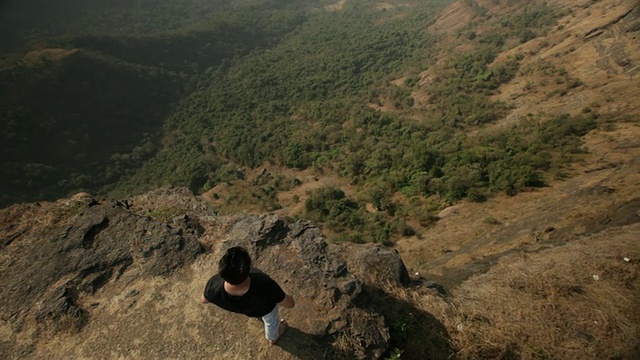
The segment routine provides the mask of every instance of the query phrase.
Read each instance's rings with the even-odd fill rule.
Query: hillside
[[[636,0],[524,1],[515,0],[425,1],[326,0],[301,2],[283,0],[118,2],[89,5],[64,0],[78,9],[67,13],[51,5],[57,19],[27,26],[31,8],[14,3],[0,6],[0,31],[8,40],[0,46],[0,118],[2,145],[0,216],[1,322],[0,356],[4,358],[93,358],[426,359],[635,359],[640,357],[640,190],[640,5]],[[239,242],[249,247],[261,267],[283,280],[300,305],[284,313],[292,327],[277,347],[260,342],[260,324],[198,304],[200,293],[222,249]]]
[[[4,190],[0,198],[0,204],[7,205],[15,202],[39,199],[54,199],[72,189],[100,187],[118,180],[127,171],[148,159],[158,145],[164,118],[171,110],[173,102],[177,100],[184,82],[175,72],[163,72],[156,68],[115,61],[100,54],[78,49],[47,48],[28,52],[18,63],[0,70],[0,110],[2,114],[2,130],[0,150],[3,155],[0,185]]]
[[[6,190],[0,198],[0,205],[45,199],[52,200],[84,190],[105,193],[136,171],[157,154],[167,141],[167,119],[185,109],[180,102],[197,88],[199,74],[221,67],[253,50],[270,47],[293,26],[302,20],[298,13],[277,8],[263,11],[259,9],[248,15],[240,17],[241,10],[202,15],[207,25],[199,26],[173,11],[170,16],[179,23],[186,22],[189,29],[166,29],[167,23],[147,12],[155,8],[156,16],[166,16],[167,9],[153,7],[153,3],[145,4],[151,9],[133,9],[117,1],[98,4],[78,4],[73,0],[68,0],[54,5],[10,2],[2,6],[0,36],[8,42],[23,41],[27,44],[0,59],[0,127],[2,131],[1,186]],[[51,14],[74,8],[62,16],[38,23],[35,19],[41,16],[38,5],[54,8]],[[199,183],[196,165],[186,169],[189,179],[174,180],[183,184]],[[199,2],[190,5],[196,8],[202,6],[208,11],[215,11],[207,5]],[[122,17],[132,16],[135,21],[124,26]],[[42,37],[28,41],[21,37],[33,37],[36,33]],[[141,31],[143,19],[148,30]],[[254,19],[261,11],[263,16],[260,20]],[[24,19],[20,24],[13,23],[18,19]],[[177,5],[167,2],[170,8]]]
[[[571,3],[548,3],[560,15],[552,28],[528,41],[504,39],[512,44],[511,48],[497,56],[493,63],[499,64],[506,59],[520,56],[520,71],[507,83],[500,85],[491,97],[499,101],[508,101],[512,107],[497,121],[469,134],[473,138],[482,138],[528,126],[529,131],[537,131],[547,115],[556,113],[585,114],[606,118],[605,124],[582,138],[582,155],[578,162],[566,167],[549,180],[549,185],[515,197],[499,196],[482,203],[466,203],[449,207],[438,214],[439,221],[418,239],[399,241],[398,247],[408,246],[406,254],[414,253],[409,248],[424,248],[429,254],[419,250],[415,257],[421,262],[438,258],[440,267],[454,256],[441,254],[441,250],[468,248],[460,238],[473,242],[481,238],[487,239],[496,235],[504,239],[493,239],[489,254],[510,253],[511,247],[529,243],[538,238],[563,239],[568,233],[545,233],[545,229],[559,229],[567,218],[579,218],[593,216],[610,212],[609,207],[635,201],[636,188],[628,185],[635,184],[638,129],[638,88],[635,84],[640,69],[637,65],[640,55],[637,45],[638,4],[632,1]],[[491,29],[505,27],[504,16],[529,6],[512,2],[499,3],[479,1],[473,6],[460,1],[447,9],[429,29],[446,37],[447,51],[454,54],[471,50],[478,45],[477,39],[496,33]],[[439,107],[430,100],[429,86],[448,68],[446,58],[442,62],[421,74],[420,82],[423,86],[413,91],[419,108],[428,111]],[[581,198],[593,192],[593,187],[617,193],[611,203],[592,203]],[[531,229],[522,233],[506,232],[502,234],[496,229],[515,222],[522,225],[521,217],[526,217]],[[471,226],[451,226],[449,219],[455,224],[471,217],[476,220]],[[476,256],[486,257],[479,248],[478,253],[456,259],[464,263]],[[426,250],[430,241],[423,241],[424,238],[444,244],[437,249]],[[576,235],[585,230],[574,224],[569,233]],[[530,15],[534,19],[541,19],[545,12],[541,10]],[[533,214],[538,214],[539,220],[532,222]],[[464,24],[459,22],[460,17],[466,19]],[[470,40],[468,33],[476,34]],[[505,240],[512,245],[504,247]]]
[[[311,218],[322,223],[325,231],[343,233],[332,237],[345,240],[393,242],[407,234],[431,234],[430,226],[442,208],[462,198],[477,202],[501,192],[509,195],[547,186],[579,173],[591,148],[582,137],[596,127],[604,138],[620,125],[632,140],[638,119],[638,92],[637,5],[632,1],[588,2],[578,4],[550,3],[546,5],[521,2],[457,2],[448,8],[427,27],[438,40],[429,51],[431,65],[425,71],[407,70],[402,78],[390,78],[384,88],[373,90],[367,106],[377,111],[370,121],[346,117],[340,127],[308,121],[319,137],[329,142],[341,134],[351,145],[329,154],[303,150],[319,146],[316,139],[297,130],[307,145],[294,144],[300,162],[308,156],[324,160],[302,170],[283,167],[280,161],[268,160],[254,168],[237,166],[224,168],[224,177],[210,183],[215,184],[204,196],[220,211],[273,212],[282,216]],[[306,201],[325,190],[339,188],[345,195],[340,201],[354,201],[354,208],[334,215],[337,221],[306,207]],[[353,226],[334,225],[355,218]],[[385,234],[375,233],[380,227],[389,229]],[[361,235],[344,236],[349,230]]]
[[[277,359],[373,358],[434,359],[574,358],[597,359],[608,357],[631,359],[638,357],[640,270],[638,178],[638,146],[621,146],[616,153],[616,166],[596,167],[558,187],[509,198],[497,198],[483,204],[461,204],[442,212],[431,237],[399,243],[398,248],[410,267],[408,273],[396,251],[377,245],[328,245],[318,229],[307,222],[287,223],[273,216],[218,216],[208,205],[185,189],[163,189],[114,203],[100,203],[85,193],[52,203],[14,205],[0,211],[2,317],[0,351],[4,358],[92,358],[207,357]],[[222,248],[238,244],[249,247],[256,258],[258,266],[282,281],[287,290],[297,297],[298,306],[283,313],[291,327],[276,347],[260,341],[262,329],[258,323],[199,303],[202,287],[211,273]]]

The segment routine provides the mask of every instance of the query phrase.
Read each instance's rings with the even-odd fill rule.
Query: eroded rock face
[[[86,197],[63,203],[33,207],[21,215],[34,220],[15,230],[16,234],[1,234],[13,239],[10,243],[4,240],[0,296],[2,300],[2,312],[18,322],[33,309],[36,313],[36,319],[40,322],[53,322],[53,328],[58,329],[64,326],[80,329],[86,322],[88,311],[77,303],[78,294],[90,294],[111,281],[117,280],[126,272],[128,276],[156,276],[169,274],[173,270],[192,262],[203,249],[195,235],[180,228],[174,228],[145,216],[140,216],[119,205],[111,204],[99,204],[94,200]],[[7,218],[12,209],[4,209],[2,218]],[[11,225],[3,222],[3,227]]]
[[[354,303],[363,290],[363,281],[348,270],[347,265],[339,247],[327,244],[319,229],[308,222],[302,221],[289,224],[274,216],[251,216],[238,221],[229,232],[229,239],[222,244],[221,253],[231,246],[243,246],[248,249],[258,267],[276,279],[281,279],[282,286],[293,291],[300,297],[314,300],[304,308],[296,311],[308,315],[302,321],[306,322],[303,330],[314,336],[326,339],[346,334],[360,340],[360,348],[354,350],[353,355],[368,359],[380,358],[388,349],[389,332],[381,315],[357,307]]]

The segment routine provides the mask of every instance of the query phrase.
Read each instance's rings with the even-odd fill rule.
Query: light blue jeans
[[[279,305],[276,304],[273,310],[268,314],[262,317],[262,320],[264,324],[265,333],[266,339],[270,341],[274,341],[278,339],[279,335],[279,326],[280,322],[279,315]]]

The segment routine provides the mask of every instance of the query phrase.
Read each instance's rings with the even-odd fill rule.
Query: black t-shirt
[[[244,314],[251,317],[261,317],[266,315],[272,311],[277,303],[283,301],[285,297],[285,293],[277,283],[267,275],[256,269],[251,269],[249,276],[251,280],[249,290],[243,296],[233,296],[228,294],[224,289],[224,281],[219,274],[215,275],[207,282],[204,293],[205,299],[214,304],[224,309],[232,312]]]

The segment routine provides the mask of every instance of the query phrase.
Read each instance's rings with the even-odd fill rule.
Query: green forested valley
[[[232,186],[246,180],[246,172],[266,164],[296,171],[313,170],[341,178],[355,190],[325,187],[308,192],[300,217],[312,220],[329,230],[334,240],[390,242],[399,236],[416,235],[415,224],[426,228],[442,205],[465,199],[481,202],[497,193],[513,194],[546,184],[551,179],[567,176],[567,165],[583,154],[580,137],[608,120],[589,110],[580,116],[527,114],[526,120],[506,127],[486,129],[507,114],[514,104],[493,99],[496,89],[527,68],[520,66],[524,53],[497,59],[503,51],[541,35],[554,26],[558,13],[536,1],[522,11],[497,18],[473,2],[475,12],[493,26],[480,35],[463,26],[456,37],[468,45],[462,52],[428,30],[450,0],[376,2],[367,0],[341,2],[341,9],[329,8],[330,1],[257,0],[103,1],[93,5],[73,0],[52,3],[33,0],[2,4],[0,83],[1,171],[2,205],[25,201],[51,200],[83,190],[109,198],[119,198],[167,185],[186,186],[201,194],[222,183]],[[297,187],[296,176],[253,181],[246,193],[228,197],[227,203],[270,211],[278,209],[277,192]],[[568,90],[581,84],[560,69],[549,69]],[[436,80],[423,82],[423,74],[437,65]],[[416,92],[429,93],[428,100],[417,103]]]

